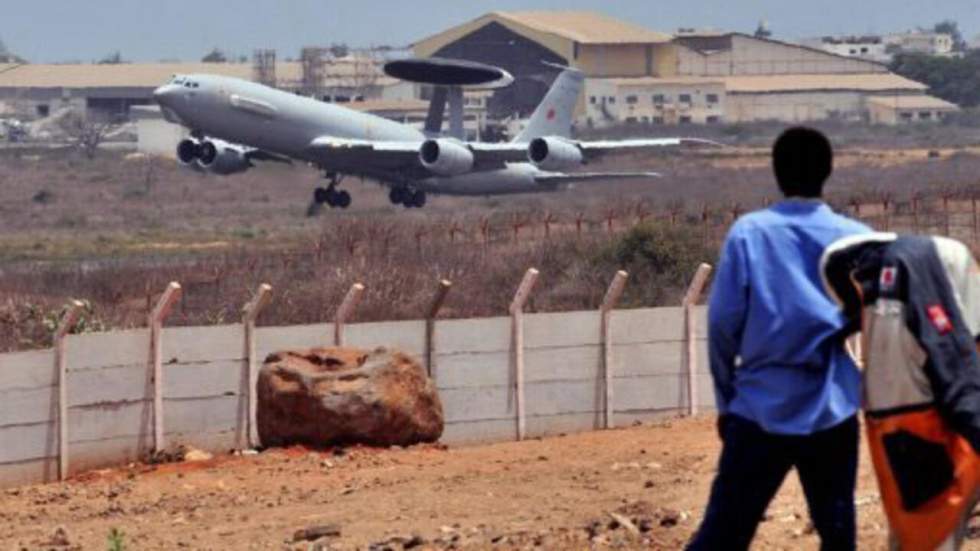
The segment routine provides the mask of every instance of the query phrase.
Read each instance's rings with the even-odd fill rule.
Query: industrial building
[[[494,12],[414,43],[415,55],[453,57],[501,65],[515,76],[516,86],[496,92],[487,105],[492,117],[513,113],[525,117],[541,100],[558,70],[544,63],[568,64],[586,73],[585,93],[578,110],[577,125],[604,126],[623,124],[704,124],[771,120],[797,122],[827,119],[872,120],[869,98],[903,96],[907,103],[925,103],[936,99],[926,95],[926,86],[890,73],[885,65],[858,56],[840,55],[817,48],[731,32],[686,32],[673,36],[589,12]]]
[[[623,124],[708,124],[765,121],[799,122],[825,119],[860,120],[892,125],[909,120],[936,120],[957,108],[927,95],[926,86],[890,73],[885,65],[865,58],[856,42],[855,55],[733,32],[685,31],[673,36],[593,12],[575,11],[492,12],[415,42],[411,47],[415,56],[465,59],[500,66],[516,77],[513,86],[485,93],[467,92],[467,133],[472,136],[490,120],[512,121],[527,117],[538,106],[562,66],[574,66],[586,74],[585,90],[576,112],[576,125],[598,127]],[[418,124],[424,114],[417,100],[426,100],[429,90],[417,84],[401,82],[384,74],[378,56],[357,55],[335,58],[324,48],[304,48],[298,61],[277,62],[274,50],[256,50],[252,63],[169,63],[86,65],[0,65],[0,113],[25,118],[44,117],[68,106],[110,120],[127,118],[130,107],[150,104],[153,89],[174,74],[205,72],[250,79],[293,92],[333,102],[382,102],[386,107],[378,114]],[[934,108],[928,119],[922,112]]]
[[[274,58],[259,52],[254,63],[136,63],[114,64],[14,64],[0,65],[0,101],[8,115],[24,118],[45,117],[63,108],[71,108],[89,115],[112,120],[127,119],[131,106],[152,104],[152,91],[176,74],[207,73],[254,80],[301,94],[314,96],[326,101],[343,102],[380,99],[389,100],[414,99],[417,94],[415,85],[400,82],[384,75],[377,61],[370,59],[348,58],[314,61],[305,58],[300,61],[274,63]]]

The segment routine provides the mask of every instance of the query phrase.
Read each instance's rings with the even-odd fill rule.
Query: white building
[[[886,35],[883,40],[890,51],[909,53],[920,53],[939,56],[953,55],[953,37],[949,34],[917,30]]]
[[[864,36],[829,36],[801,41],[802,45],[819,49],[839,56],[860,58],[881,63],[889,63],[892,57],[886,50],[886,45],[882,37],[873,35]]]

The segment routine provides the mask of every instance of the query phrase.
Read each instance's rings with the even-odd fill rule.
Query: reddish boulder
[[[407,445],[438,440],[443,430],[443,411],[436,387],[419,363],[406,354],[381,348],[371,351],[348,348],[318,348],[307,350],[281,352],[270,355],[265,362],[258,377],[257,427],[263,446],[283,446],[302,444],[315,447],[357,443],[380,446]]]

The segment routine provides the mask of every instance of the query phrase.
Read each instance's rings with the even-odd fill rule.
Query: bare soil
[[[154,466],[138,465],[92,473],[68,482],[0,491],[0,549],[104,549],[112,528],[122,532],[126,549],[370,549],[524,549],[681,549],[701,520],[719,450],[712,417],[692,419],[672,419],[642,426],[515,443],[448,449],[437,446],[382,450],[361,448],[338,450],[272,449],[252,456],[225,456],[202,462]],[[795,476],[791,475],[770,507],[756,537],[754,549],[817,549],[818,541],[809,525],[805,503]],[[859,513],[860,549],[885,549],[886,529],[873,476],[866,454],[862,458],[856,501]],[[980,549],[977,540],[969,540],[967,549]]]

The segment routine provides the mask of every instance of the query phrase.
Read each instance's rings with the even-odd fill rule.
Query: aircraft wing
[[[430,176],[429,171],[419,162],[419,152],[423,142],[402,142],[359,140],[325,136],[312,140],[307,149],[325,164],[341,167],[351,167],[349,171],[356,172],[362,167],[370,167],[371,173],[388,172],[397,172],[403,176],[418,177]],[[474,171],[502,168],[506,162],[527,162],[526,146],[515,147],[510,144],[470,143],[458,142],[474,153]]]
[[[587,160],[591,160],[611,154],[622,154],[639,153],[667,148],[710,146],[720,147],[724,145],[710,140],[695,138],[655,138],[651,139],[635,139],[594,141],[574,142],[580,149]]]
[[[394,142],[359,140],[329,137],[322,137],[314,139],[307,148],[321,159],[332,164],[341,165],[367,163],[376,168],[382,169],[397,170],[413,167],[418,165],[419,142]]]
[[[545,173],[535,176],[535,181],[540,184],[547,185],[560,185],[585,182],[625,180],[638,180],[654,178],[660,178],[661,174],[654,172],[607,172],[603,173],[589,172],[581,173]]]
[[[724,147],[721,143],[699,138],[661,138],[593,141],[582,141],[558,137],[548,137],[547,140],[558,140],[574,147],[580,151],[585,163],[610,155],[640,153],[672,148],[708,146]],[[492,163],[519,162],[527,162],[530,144],[513,142],[509,143],[471,143],[467,144],[477,157],[477,165],[488,165]]]
[[[341,171],[355,173],[397,173],[402,176],[419,178],[431,175],[419,161],[419,152],[423,142],[401,141],[372,141],[325,136],[312,140],[307,149],[325,165],[336,167]],[[583,164],[610,154],[637,153],[665,148],[706,145],[722,145],[708,140],[689,138],[673,138],[639,139],[612,141],[577,141],[564,138],[544,138],[548,140],[557,140],[581,152]],[[503,167],[506,163],[529,162],[529,144],[512,142],[506,143],[456,142],[473,153],[474,161],[474,171],[489,170]],[[651,173],[607,173],[594,179],[602,178],[649,177]],[[577,182],[590,179],[586,173],[568,174]]]

